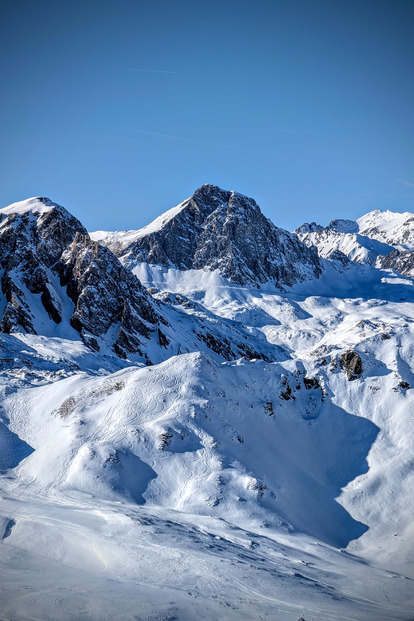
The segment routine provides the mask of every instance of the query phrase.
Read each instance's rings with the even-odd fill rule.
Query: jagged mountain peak
[[[394,247],[400,250],[414,250],[414,214],[409,212],[383,211],[378,209],[368,213],[356,220],[360,234],[365,235]]]
[[[231,210],[245,211],[250,209],[257,213],[260,209],[255,200],[237,192],[223,189],[213,184],[203,184],[189,197],[182,202],[163,213],[148,224],[141,228],[122,231],[95,231],[89,233],[91,238],[109,247],[119,256],[126,252],[136,241],[144,237],[158,232],[168,226],[174,226],[176,218],[180,219],[187,214],[194,222],[200,222],[220,208],[225,208]]]
[[[234,191],[224,190],[218,186],[211,184],[205,184],[200,187],[188,198],[181,203],[163,213],[147,225],[136,231],[125,231],[123,247],[125,247],[138,239],[157,232],[170,225],[174,226],[175,220],[187,215],[189,220],[199,223],[206,219],[210,214],[215,213],[219,209],[231,209],[241,211],[250,209],[256,212],[261,210],[253,199]],[[92,234],[92,237],[99,240],[96,234]],[[121,242],[121,237],[117,237]]]
[[[147,363],[158,362],[178,351],[206,350],[222,359],[231,359],[243,356],[269,359],[278,354],[278,348],[270,347],[261,333],[254,339],[234,327],[217,325],[217,321],[208,317],[188,319],[178,308],[181,300],[173,304],[154,299],[133,273],[123,266],[110,249],[91,239],[84,226],[64,208],[46,199],[29,199],[3,211],[0,221],[0,333],[15,334],[19,333],[82,340],[91,350]],[[253,345],[257,339],[257,350]]]
[[[185,203],[186,203],[192,200],[199,205],[207,205],[211,208],[217,209],[218,207],[223,206],[237,207],[242,210],[245,209],[251,209],[255,211],[260,211],[259,207],[254,199],[236,191],[223,189],[216,185],[212,184],[202,184]]]
[[[321,269],[316,252],[305,247],[299,240],[297,236],[277,227],[263,215],[255,200],[234,191],[224,190],[216,185],[206,184],[196,190],[193,195],[140,230],[117,233],[91,233],[92,237],[110,248],[131,270],[140,264],[145,263],[183,270],[197,270],[218,271],[221,275],[235,283],[243,285],[258,285],[271,281],[281,287],[321,275]]]
[[[117,354],[125,356],[127,352],[139,352],[139,346],[155,329],[154,325],[160,320],[155,310],[155,304],[136,278],[125,269],[111,252],[90,239],[85,227],[64,208],[45,198],[36,198],[14,204],[3,210],[0,225],[0,266],[2,270],[1,285],[3,314],[0,318],[0,331],[7,333],[27,333],[76,338],[76,331],[91,348],[99,349],[99,343],[112,347]],[[111,327],[113,334],[106,335]]]

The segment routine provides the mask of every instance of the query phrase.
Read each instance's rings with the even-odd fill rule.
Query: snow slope
[[[157,232],[161,229],[171,220],[182,211],[186,202],[184,202],[170,209],[147,225],[138,230],[120,231],[115,232],[103,231],[90,232],[91,239],[100,242],[109,247],[116,242],[123,250],[140,239],[142,237]]]
[[[401,489],[396,489],[388,468],[394,461],[395,471],[409,468],[413,439],[404,448],[398,427],[384,428],[385,413],[379,410],[375,424],[349,411],[349,403],[359,398],[362,381],[354,382],[347,398],[334,405],[329,398],[330,387],[349,384],[344,372],[317,368],[321,387],[306,387],[304,366],[297,363],[271,364],[260,361],[218,364],[202,354],[187,354],[148,368],[127,368],[108,374],[69,373],[68,378],[16,390],[13,373],[1,405],[13,432],[34,451],[2,482],[4,524],[14,521],[5,540],[7,560],[19,548],[17,567],[43,567],[41,577],[27,568],[21,577],[32,586],[31,602],[47,618],[56,618],[52,601],[35,595],[46,588],[54,593],[63,580],[72,584],[81,569],[83,583],[95,589],[97,569],[100,583],[113,579],[123,593],[126,588],[125,619],[133,601],[147,602],[148,610],[173,610],[181,618],[191,618],[208,596],[213,598],[203,615],[223,614],[222,618],[236,618],[241,609],[248,619],[258,614],[285,619],[317,609],[319,617],[402,619],[412,603],[410,581],[403,578],[404,553],[409,556],[405,539],[411,523],[410,510],[402,511],[402,498],[412,497],[413,480],[400,478]],[[393,512],[398,514],[399,532],[393,543],[400,570],[389,575],[335,549],[374,529],[366,547],[355,548],[378,566],[378,545],[386,545],[392,511],[384,515],[383,502],[393,488]],[[67,618],[74,618],[73,607],[80,597],[91,618],[111,618],[114,603],[103,613],[101,603],[88,602],[85,595],[66,592]],[[15,576],[2,595],[10,615],[24,618],[25,599],[6,597],[20,582]],[[127,591],[137,583],[173,589],[166,601],[151,595]],[[395,382],[379,370],[372,377],[386,392]],[[39,541],[48,539],[47,572],[38,559]],[[380,434],[379,465],[371,456]],[[288,384],[295,399],[284,398]],[[54,569],[56,561],[63,562],[63,571]],[[380,587],[387,592],[376,604]],[[226,575],[227,590],[219,586]],[[158,561],[151,554],[156,545]],[[73,542],[73,528],[79,534]],[[365,583],[361,592],[358,580]]]
[[[38,297],[13,276],[28,305],[36,330],[0,334],[0,569],[0,616],[5,619],[131,619],[237,619],[296,620],[411,621],[414,608],[414,460],[414,295],[412,279],[367,261],[342,260],[327,250],[319,277],[278,291],[271,281],[250,287],[227,279],[219,270],[189,269],[135,262],[132,272],[151,293],[150,304],[165,321],[161,326],[172,347],[146,340],[147,367],[138,356],[120,357],[109,346],[96,349],[75,330],[50,332]],[[354,235],[355,222],[335,220],[330,235]],[[75,260],[68,277],[83,283],[90,265]],[[54,211],[39,214],[31,210],[2,215],[18,219],[28,213],[31,226]],[[389,238],[375,239],[371,220],[366,221],[374,254]],[[63,323],[69,324],[75,306],[66,306]],[[63,300],[67,289],[57,280],[52,282]],[[398,243],[403,245],[407,225],[405,217]],[[55,231],[47,228],[52,248]],[[99,302],[99,295],[85,298]]]
[[[310,247],[315,247],[320,257],[328,259],[336,259],[343,263],[348,259],[355,262],[364,263],[394,270],[404,275],[412,277],[414,273],[414,215],[408,212],[402,213],[387,211],[375,210],[354,221],[346,220],[333,220],[328,226],[324,228],[314,223],[302,225],[295,231],[303,243]]]
[[[375,210],[363,216],[356,221],[358,225],[360,233],[401,250],[414,250],[414,215],[409,212],[398,213],[398,212]]]

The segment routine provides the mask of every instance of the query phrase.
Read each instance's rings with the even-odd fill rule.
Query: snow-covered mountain
[[[202,186],[192,197],[139,231],[90,234],[65,209],[44,198],[30,199],[0,210],[1,317],[0,330],[0,569],[0,617],[18,619],[176,619],[357,620],[410,621],[414,607],[414,461],[414,290],[410,272],[382,264],[396,253],[412,256],[411,215],[373,212],[356,221],[333,221],[325,230],[312,223],[289,235],[265,219],[252,199],[211,186]]]
[[[414,215],[408,212],[403,213],[375,210],[354,221],[348,220],[332,220],[327,227],[322,227],[313,222],[302,225],[295,232],[304,244],[311,248],[316,248],[321,258],[338,259],[345,263],[347,258],[353,261],[391,269],[408,276],[414,276]]]
[[[400,250],[414,250],[414,218],[413,214],[409,212],[400,213],[396,212],[375,210],[356,220],[361,234],[389,245]]]
[[[74,339],[81,337],[87,346],[93,350],[151,363],[162,360],[176,353],[206,349],[228,359],[243,355],[252,358],[273,359],[278,356],[277,349],[270,347],[261,333],[252,334],[227,323],[220,322],[203,312],[201,321],[196,305],[177,295],[165,302],[154,299],[133,274],[121,264],[111,251],[91,239],[81,223],[62,207],[45,198],[37,197],[0,209],[0,263],[2,270],[2,284],[0,332],[11,333],[19,332]]]
[[[116,233],[94,232],[91,237],[110,248],[130,270],[142,262],[184,270],[216,270],[231,282],[243,285],[252,285],[273,281],[279,286],[285,286],[320,276],[321,269],[317,254],[313,249],[309,249],[300,242],[296,235],[277,227],[261,213],[260,209],[254,200],[237,193],[223,190],[214,185],[203,185],[188,199],[140,230]]]

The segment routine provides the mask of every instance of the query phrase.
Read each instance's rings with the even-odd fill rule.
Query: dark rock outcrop
[[[352,381],[358,378],[362,375],[363,369],[362,360],[358,352],[352,350],[348,350],[341,355],[340,362],[341,368],[346,372],[348,380]]]
[[[378,261],[378,266],[387,269],[392,269],[405,276],[413,278],[414,276],[414,252],[406,250],[400,250],[396,249],[386,256],[381,256]]]
[[[254,200],[237,193],[223,190],[213,185],[203,185],[179,208],[175,214],[146,235],[144,228],[129,245],[123,245],[112,238],[107,244],[118,256],[122,256],[126,266],[132,269],[139,262],[175,267],[181,270],[195,269],[218,270],[221,275],[240,285],[255,285],[271,281],[280,286],[289,286],[307,279],[317,277],[321,274],[320,262],[315,249],[305,247],[296,235],[275,226],[262,213]]]
[[[109,340],[117,353],[123,357],[127,354],[140,352],[142,337],[148,339],[162,319],[155,309],[157,305],[135,277],[121,265],[117,258],[107,249],[92,241],[83,225],[62,207],[45,198],[28,200],[6,209],[0,215],[0,265],[3,271],[1,282],[2,292],[6,299],[5,309],[0,322],[0,331],[37,333],[36,324],[38,320],[34,306],[43,307],[52,322],[59,324],[63,319],[63,306],[72,307],[69,319],[70,325],[79,332],[87,345],[94,349],[99,349],[98,337],[105,337],[111,327],[117,328]]]
[[[65,287],[69,296],[74,304],[75,308],[70,320],[71,325],[82,335],[88,332],[96,336],[106,334],[111,326],[119,324],[114,346],[117,353],[123,357],[128,353],[140,352],[141,336],[147,339],[161,321],[161,316],[155,311],[155,304],[137,278],[124,268],[111,252],[90,239],[87,234],[77,233],[72,243],[65,251],[55,266],[55,270],[59,275],[61,285]]]
[[[221,359],[231,360],[242,357],[272,360],[280,355],[279,347],[270,345],[260,331],[254,333],[230,322],[221,321],[201,308],[191,315],[186,312],[195,306],[178,294],[173,300],[156,300],[133,274],[121,263],[109,249],[92,240],[81,223],[63,208],[43,197],[18,203],[0,211],[0,262],[2,295],[0,299],[0,308],[4,309],[0,319],[0,332],[12,333],[21,332],[77,339],[76,331],[92,351],[111,350],[123,359],[133,357],[148,364],[161,361],[179,352],[207,350]]]
[[[66,248],[73,240],[77,232],[88,233],[81,223],[62,207],[53,203],[49,199],[42,197],[25,201],[25,207],[18,210],[0,214],[0,265],[3,272],[1,280],[1,289],[7,301],[0,324],[0,332],[36,332],[34,325],[35,318],[28,300],[28,293],[40,294],[41,303],[52,320],[56,323],[62,322],[62,307],[56,289],[56,284],[51,270]]]

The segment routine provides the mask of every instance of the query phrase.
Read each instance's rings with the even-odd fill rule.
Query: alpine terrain
[[[24,620],[199,620],[413,621],[414,607],[414,214],[375,210],[356,220],[334,220],[326,227],[307,222],[292,233],[277,227],[263,215],[253,198],[205,184],[190,197],[140,230],[90,233],[64,208],[44,197],[31,198],[0,209],[0,569],[0,619]]]

